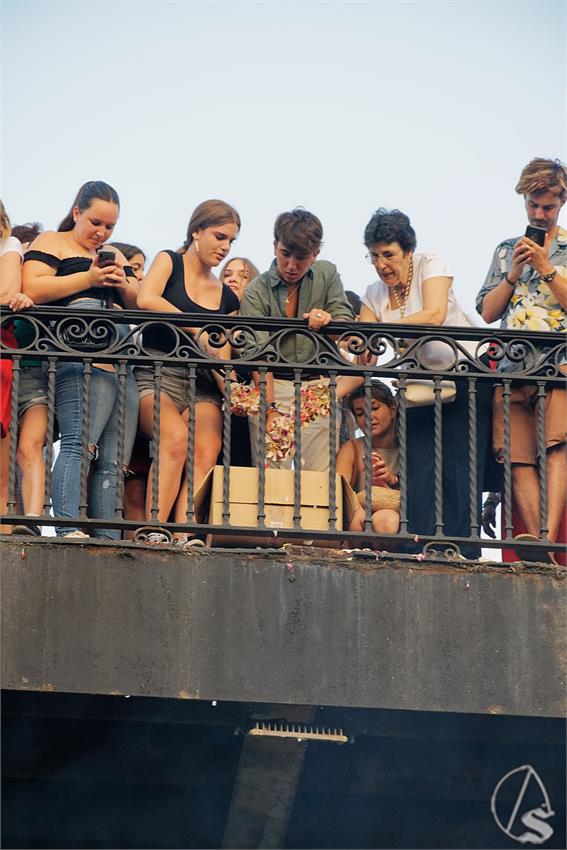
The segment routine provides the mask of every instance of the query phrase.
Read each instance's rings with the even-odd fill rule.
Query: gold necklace
[[[291,292],[288,289],[288,294],[284,302],[286,305],[290,303],[291,299],[295,293],[298,289],[301,283],[301,281],[299,281],[295,286]]]
[[[400,312],[400,318],[405,318],[407,303],[413,277],[413,260],[410,255],[410,259],[408,273],[408,278],[406,283],[403,287],[401,293],[401,298],[398,292],[398,285],[391,290],[397,308]]]

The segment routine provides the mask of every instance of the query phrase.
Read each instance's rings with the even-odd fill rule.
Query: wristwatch
[[[553,271],[545,275],[539,277],[540,282],[549,283],[551,283],[556,275],[557,275],[557,271],[554,269]]]

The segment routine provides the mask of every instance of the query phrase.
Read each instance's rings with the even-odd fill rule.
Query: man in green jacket
[[[256,277],[245,289],[241,305],[241,316],[249,317],[303,318],[309,330],[318,331],[333,321],[354,321],[354,316],[335,265],[327,261],[317,261],[324,233],[320,220],[313,214],[301,208],[279,214],[274,227],[274,248],[275,258],[269,270]],[[315,346],[309,338],[301,333],[289,332],[280,338],[278,348],[283,369],[279,368],[276,377],[268,373],[266,386],[268,405],[266,427],[268,431],[278,413],[289,412],[294,395],[292,366],[310,363],[315,353]],[[329,417],[321,417],[303,426],[301,432],[302,469],[326,471],[329,467]],[[256,463],[258,417],[250,417],[253,459]],[[305,374],[302,386],[329,381],[324,377]],[[269,335],[259,332],[256,343],[264,344]],[[276,466],[289,467],[292,463],[290,458]],[[254,346],[247,347],[248,354]]]

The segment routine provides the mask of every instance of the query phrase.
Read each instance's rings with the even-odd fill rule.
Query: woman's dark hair
[[[303,208],[299,207],[291,211],[282,213],[277,217],[274,227],[274,241],[279,243],[296,257],[305,257],[320,250],[323,237],[323,229],[320,220],[312,213]]]
[[[361,298],[358,294],[353,291],[347,290],[345,294],[354,313],[357,318],[359,315],[361,310],[362,302]]]
[[[397,405],[396,398],[388,385],[379,380],[375,379],[371,385],[371,393],[372,399],[383,403],[393,407]],[[362,398],[365,399],[365,388],[363,384],[355,390],[348,398],[349,405],[352,410],[354,400]]]
[[[214,199],[210,199],[199,204],[192,213],[191,218],[188,225],[186,239],[178,253],[185,253],[193,241],[193,233],[198,230],[218,226],[229,223],[235,223],[239,230],[241,226],[240,216],[237,211],[231,206],[222,200]]]
[[[44,229],[42,224],[38,222],[28,222],[21,225],[16,225],[12,227],[12,235],[19,239],[22,244],[31,243]]]
[[[109,246],[116,247],[124,256],[127,260],[131,260],[135,255],[140,254],[144,257],[144,260],[146,260],[146,256],[144,251],[140,248],[134,245],[128,243],[116,242],[107,243]]]
[[[398,243],[404,252],[415,250],[417,244],[415,232],[411,225],[409,217],[397,209],[389,210],[380,207],[373,215],[366,227],[364,233],[364,244],[369,249],[374,245],[381,243],[389,244],[394,242]]]
[[[102,181],[89,181],[82,186],[79,190],[69,212],[59,225],[58,232],[67,232],[73,230],[75,223],[73,217],[73,209],[76,205],[81,213],[87,210],[95,200],[103,200],[120,206],[119,197],[115,189],[108,184]]]

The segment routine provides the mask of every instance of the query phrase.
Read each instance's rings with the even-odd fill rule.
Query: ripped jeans
[[[62,362],[57,365],[55,399],[55,410],[60,432],[60,450],[53,469],[52,482],[52,495],[54,515],[69,518],[79,518],[81,471],[84,463],[91,465],[88,487],[88,518],[114,518],[118,474],[119,388],[117,373],[92,367],[89,394],[88,457],[82,456],[82,423],[83,367],[81,363]],[[128,466],[137,429],[139,398],[132,368],[128,366],[125,380],[124,466]],[[96,537],[120,539],[121,530],[100,528],[93,531]],[[57,529],[58,536],[77,529],[76,525]]]

